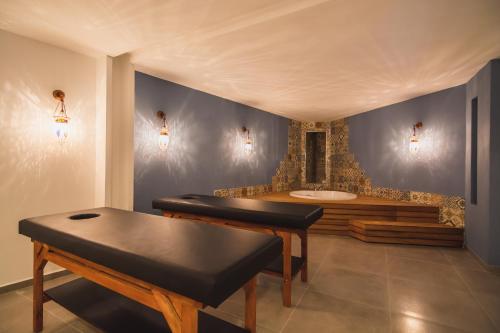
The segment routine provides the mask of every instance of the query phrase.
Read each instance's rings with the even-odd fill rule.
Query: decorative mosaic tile
[[[273,188],[272,184],[263,184],[265,185],[260,185],[244,187],[236,188],[222,189],[218,189],[214,191],[214,196],[222,197],[237,198],[252,196],[273,192]]]
[[[450,208],[459,209],[465,209],[465,199],[461,197],[457,196],[450,196],[444,198],[443,205]]]
[[[250,197],[255,196],[256,190],[255,192],[255,187],[253,186],[248,186],[246,189],[246,196]]]
[[[229,197],[232,198],[242,198],[243,188],[230,188],[229,191]]]
[[[218,189],[214,191],[214,195],[218,197],[228,197],[229,193],[228,189]]]
[[[411,191],[410,194],[410,200],[413,202],[421,204],[430,204],[431,200],[431,194],[429,193],[413,191]]]
[[[457,227],[464,227],[464,210],[457,208],[450,208],[445,206],[440,208],[440,222],[446,224]]]

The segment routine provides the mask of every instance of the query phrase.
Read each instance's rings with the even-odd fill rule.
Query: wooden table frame
[[[172,333],[198,333],[198,310],[206,307],[202,303],[116,271],[37,241],[33,241],[34,245],[33,280],[33,332],[40,332],[43,328],[43,304],[51,299],[43,290],[43,271],[46,264],[50,261],[80,276],[162,313]],[[245,328],[252,333],[256,333],[256,277],[254,277],[244,285],[245,297]]]
[[[292,296],[291,285],[293,277],[292,274],[292,256],[291,252],[292,240],[292,235],[297,234],[301,241],[301,256],[303,263],[300,270],[301,274],[301,281],[308,282],[308,264],[307,259],[308,255],[307,251],[308,245],[307,234],[307,230],[286,228],[270,225],[264,225],[228,219],[218,218],[209,216],[166,210],[162,210],[163,215],[167,217],[187,219],[195,220],[209,224],[224,225],[237,228],[271,234],[281,237],[283,241],[283,274],[278,273],[266,270],[262,271],[265,273],[282,277],[282,295],[283,305],[287,307],[291,307],[291,300]]]

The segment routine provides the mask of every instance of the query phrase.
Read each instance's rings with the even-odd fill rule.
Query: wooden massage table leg
[[[157,290],[153,289],[152,293],[158,305],[159,309],[162,313],[172,332],[173,333],[194,333],[198,332],[198,308],[194,307],[189,304],[178,302],[170,298]],[[176,310],[180,308],[180,311]]]
[[[287,307],[291,307],[291,294],[292,272],[292,267],[291,244],[292,239],[290,232],[278,231],[277,235],[281,237],[283,241],[283,264],[282,291],[283,305]]]
[[[40,332],[43,328],[43,303],[50,300],[43,292],[43,269],[48,261],[52,262],[82,277],[162,313],[168,325],[173,333],[198,333],[198,310],[204,306],[200,303],[188,298],[157,287],[145,282],[76,256],[38,242],[34,242],[34,268],[33,291],[33,332]]]
[[[198,309],[189,305],[178,302],[174,305],[174,301],[166,295],[152,288],[152,293],[158,305],[160,311],[163,315],[170,328],[172,333],[191,332],[198,332]]]
[[[249,333],[256,333],[256,276],[246,283],[244,287],[245,295],[245,328],[251,332]]]
[[[42,331],[43,327],[43,305],[44,301],[43,286],[43,274],[44,268],[48,261],[45,259],[46,249],[40,243],[35,241],[33,244],[34,246],[33,271],[33,331],[38,332]]]
[[[297,234],[299,235],[301,242],[301,257],[303,260],[303,265],[301,269],[301,281],[303,282],[307,282],[308,280],[308,238],[307,231],[301,231],[301,232]]]

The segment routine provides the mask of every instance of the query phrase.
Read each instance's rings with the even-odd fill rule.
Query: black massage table
[[[53,300],[104,331],[113,333],[142,332],[168,332],[179,333],[212,332],[231,333],[256,332],[256,275],[268,264],[276,259],[282,251],[282,240],[278,237],[242,230],[231,229],[197,223],[192,221],[181,221],[162,217],[108,208],[90,210],[25,219],[19,222],[19,233],[30,237],[34,243],[33,314],[33,330],[39,333],[43,328],[43,303]],[[216,307],[243,286],[246,295],[245,329],[229,323],[198,310],[208,306]],[[52,262],[83,277],[48,290],[43,291],[43,270],[47,262]]]
[[[207,223],[219,224],[277,235],[283,239],[283,254],[267,266],[264,272],[282,277],[282,289],[283,305],[291,307],[291,283],[294,276],[300,271],[302,281],[307,282],[307,229],[323,215],[323,209],[319,206],[288,203],[281,203],[250,199],[223,198],[205,195],[188,194],[174,197],[155,199],[152,204],[153,208],[161,210],[164,216],[181,218],[194,219]],[[295,257],[291,255],[292,234],[298,235],[301,240],[301,257]]]

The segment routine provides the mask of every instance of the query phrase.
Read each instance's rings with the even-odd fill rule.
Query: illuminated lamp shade
[[[252,150],[252,142],[248,140],[245,143],[244,149],[247,154],[249,154]]]
[[[247,134],[243,147],[246,154],[250,154],[252,152],[253,148],[253,144],[250,138],[250,130],[245,127],[242,128],[243,132]]]
[[[420,148],[420,144],[419,139],[417,135],[417,129],[423,128],[421,127],[423,126],[422,122],[417,122],[413,127],[413,133],[410,138],[409,149],[411,154],[417,154]]]
[[[58,102],[55,110],[53,115],[54,123],[53,122],[54,131],[60,143],[64,143],[68,136],[69,130],[69,122],[70,118],[67,116],[65,104],[64,100],[65,98],[65,93],[60,90],[53,90],[53,96]]]
[[[157,113],[158,119],[159,117],[162,121],[162,126],[159,133],[158,141],[159,147],[161,151],[166,151],[168,147],[170,139],[169,135],[169,131],[167,126],[166,117],[165,113],[162,111],[158,111]]]

